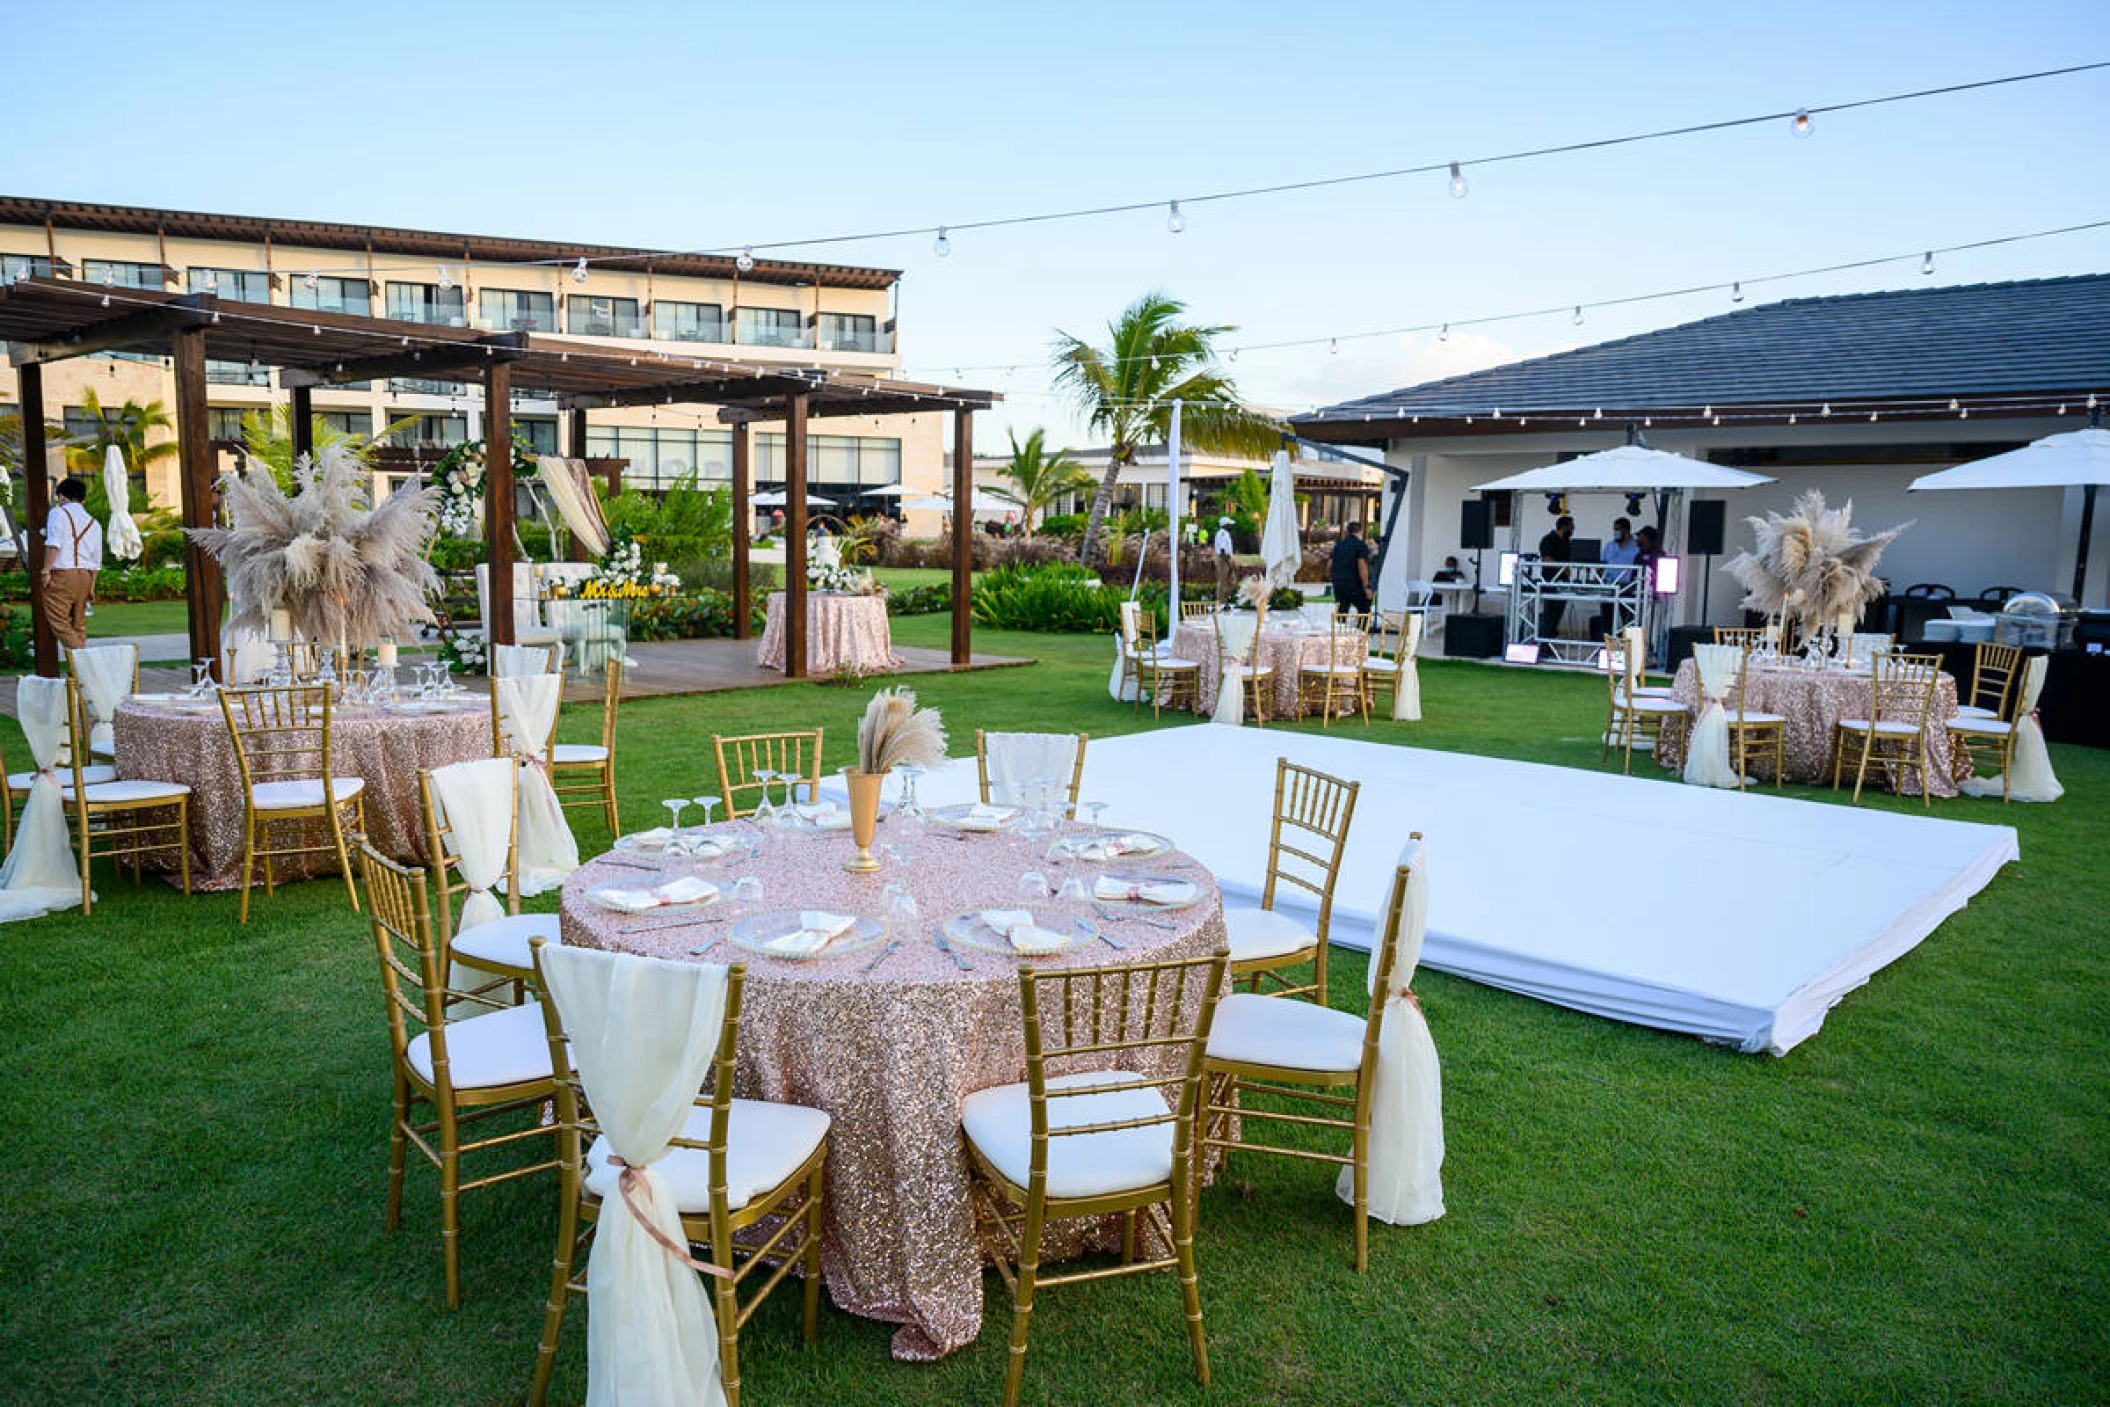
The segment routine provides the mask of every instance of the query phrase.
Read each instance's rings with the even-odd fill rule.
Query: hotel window
[[[611,337],[640,337],[645,335],[637,299],[600,297],[568,294],[566,331],[570,334]]]
[[[554,331],[556,327],[554,295],[546,292],[487,288],[479,291],[480,327],[495,331]]]
[[[796,310],[741,307],[736,310],[736,341],[741,344],[759,346],[796,347],[803,345],[801,316]]]
[[[187,272],[188,291],[214,293],[223,300],[256,303],[271,303],[270,275],[264,272],[192,267]]]
[[[412,448],[447,448],[464,442],[468,438],[467,417],[463,415],[413,413],[408,415],[390,414],[391,423],[404,422],[389,437],[390,442],[399,447]]]
[[[462,393],[463,388],[450,381],[419,378],[391,378],[387,384],[388,392],[429,395],[450,396]]]
[[[700,487],[715,487],[731,481],[731,433],[726,430],[656,429],[651,427],[589,425],[586,456],[594,458],[621,458],[629,461],[622,474],[625,486],[661,490],[669,489],[694,470]]]
[[[207,359],[205,363],[206,381],[211,384],[265,387],[270,386],[270,369],[263,365],[241,360]]]
[[[0,281],[11,283],[29,277],[48,278],[53,276],[53,266],[50,257],[15,254],[0,254]]]
[[[240,407],[210,406],[208,410],[208,440],[217,443],[242,443],[244,439],[242,418],[247,411]]]
[[[511,425],[515,452],[533,455],[557,455],[558,427],[555,418],[514,418]]]
[[[333,433],[365,437],[371,435],[373,429],[371,415],[364,411],[325,411],[313,411],[313,419]]]
[[[291,279],[290,305],[297,309],[367,316],[371,307],[371,286],[367,280],[317,276],[315,288],[308,289],[305,275]]]
[[[390,319],[432,325],[466,327],[464,292],[459,286],[442,290],[437,285],[391,282],[385,286],[385,316]]]
[[[900,482],[901,442],[898,438],[810,435],[808,440],[807,473],[809,485],[869,488]],[[784,437],[781,432],[757,434],[757,481],[780,485],[785,479]]]
[[[82,262],[82,280],[91,284],[123,288],[161,290],[164,282],[164,271],[162,265],[124,261],[88,259]]]
[[[849,352],[882,352],[876,317],[869,315],[821,313],[818,325],[820,349]]]
[[[100,417],[90,414],[84,406],[70,405],[62,408],[63,432],[68,439],[79,440],[92,440],[106,430],[106,424]]]
[[[656,300],[653,305],[653,335],[658,339],[709,342],[724,342],[726,338],[722,306],[716,304]]]

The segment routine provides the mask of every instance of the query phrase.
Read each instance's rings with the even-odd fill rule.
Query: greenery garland
[[[430,483],[440,497],[437,519],[442,536],[473,539],[482,536],[479,525],[487,475],[486,442],[481,439],[462,442],[448,450],[431,471]],[[540,470],[536,459],[518,446],[517,440],[513,452],[513,472],[516,480],[535,476]]]

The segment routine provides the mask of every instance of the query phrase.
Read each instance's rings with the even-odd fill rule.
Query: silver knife
[[[1125,946],[1097,927],[1081,917],[1074,920],[1078,932],[1088,938],[1096,938],[1118,951],[1124,950]]]
[[[860,970],[860,975],[869,975],[889,957],[895,953],[902,945],[899,939],[888,943],[879,954]]]

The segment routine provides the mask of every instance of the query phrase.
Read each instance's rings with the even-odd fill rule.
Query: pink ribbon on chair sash
[[[688,1254],[687,1249],[670,1240],[647,1216],[635,1197],[640,1188],[649,1199],[651,1187],[643,1182],[640,1169],[628,1164],[618,1156],[611,1154],[606,1158],[610,1165],[620,1169],[619,1187],[622,1198],[638,1223],[651,1238],[687,1267],[704,1274],[729,1280],[734,1278],[734,1272],[714,1264],[697,1260]]]

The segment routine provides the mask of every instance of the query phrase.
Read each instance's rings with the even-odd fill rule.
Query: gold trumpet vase
[[[852,834],[857,853],[843,865],[846,871],[854,873],[874,872],[881,868],[881,861],[872,854],[882,787],[886,772],[872,773],[846,768],[844,774],[849,796]]]

